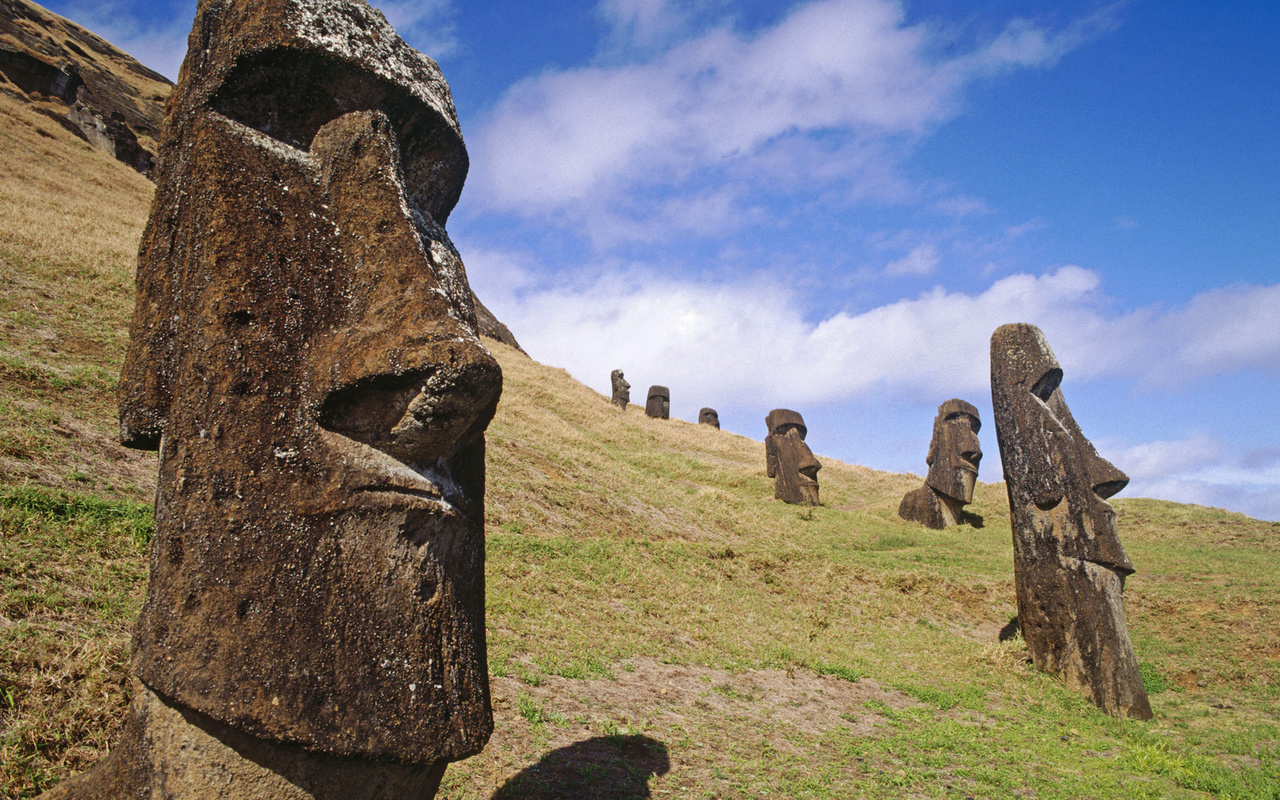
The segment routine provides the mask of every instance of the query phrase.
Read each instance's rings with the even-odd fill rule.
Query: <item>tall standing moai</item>
[[[652,418],[669,419],[670,409],[670,393],[666,386],[654,385],[649,388],[646,403],[646,415]]]
[[[480,752],[492,731],[484,623],[484,435],[501,393],[501,369],[479,340],[468,277],[444,226],[462,188],[468,161],[449,90],[435,62],[410,48],[364,0],[201,0],[162,136],[156,192],[140,252],[136,304],[120,389],[121,437],[128,446],[160,451],[149,587],[133,636],[134,701],[120,743],[99,766],[52,789],[49,797],[328,798],[363,800],[434,796],[446,764]]]
[[[1114,715],[1150,719],[1152,714],[1126,627],[1122,595],[1125,578],[1135,571],[1117,536],[1115,510],[1105,501],[1129,483],[1126,475],[1098,455],[1075,422],[1059,387],[1063,373],[1041,330],[1030,324],[1009,324],[996,329],[991,340],[991,372],[994,419],[1010,504],[1019,624],[1036,667],[1061,676],[1067,684],[1090,696],[1097,706]]]
[[[630,384],[625,380],[623,371],[619,369],[615,369],[611,373],[612,404],[617,406],[624,411],[630,401]]]
[[[800,413],[787,409],[775,409],[766,416],[768,432],[765,440],[766,452],[766,473],[775,481],[775,498],[788,503],[814,506],[819,504],[818,472],[821,466],[805,442],[807,428]]]
[[[900,517],[936,529],[980,520],[963,509],[972,500],[982,454],[977,434],[981,426],[977,408],[963,400],[951,399],[939,406],[925,463],[929,466],[924,486],[905,494],[897,511]]]
[[[705,407],[700,410],[698,420],[699,424],[706,425],[719,429],[720,425],[717,411],[713,408]]]

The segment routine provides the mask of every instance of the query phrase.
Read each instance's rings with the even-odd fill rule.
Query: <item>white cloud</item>
[[[931,275],[936,269],[940,261],[940,257],[936,247],[930,243],[924,243],[914,248],[902,258],[889,263],[884,271],[887,276],[903,276],[907,275],[924,276]]]
[[[453,9],[451,0],[376,0],[372,4],[381,11],[397,33],[415,48],[436,60],[446,59],[457,51],[458,45],[456,27],[452,21]]]
[[[859,312],[840,312],[810,323],[797,295],[777,278],[763,272],[729,284],[694,283],[658,276],[641,269],[611,269],[602,277],[585,277],[555,286],[537,286],[517,256],[468,250],[468,268],[487,305],[511,327],[527,350],[540,360],[562,366],[589,385],[602,384],[610,370],[621,365],[712,400],[749,393],[762,402],[831,402],[885,390],[941,395],[987,392],[989,385],[989,337],[998,325],[1020,320],[1042,327],[1071,379],[1110,375],[1150,382],[1175,376],[1184,381],[1246,368],[1280,369],[1280,323],[1272,324],[1280,301],[1280,285],[1210,291],[1177,308],[1112,313],[1095,272],[1069,265],[1040,276],[1021,274],[1001,278],[977,295],[935,288],[918,296]],[[1174,459],[1182,471],[1198,448],[1212,450],[1204,440],[1147,444],[1123,454],[1143,478],[1158,478],[1157,461]]]
[[[1184,474],[1190,470],[1220,463],[1226,448],[1221,442],[1208,436],[1200,436],[1191,439],[1176,441],[1158,441],[1144,443],[1118,451],[1102,453],[1105,457],[1127,474],[1135,482],[1141,481],[1150,482]]]
[[[1081,22],[1055,33],[1018,20],[992,40],[949,60],[933,59],[931,31],[923,25],[905,26],[901,4],[890,0],[817,0],[799,5],[773,27],[746,35],[725,27],[713,29],[643,60],[545,73],[512,86],[471,140],[474,170],[468,191],[487,208],[533,216],[595,217],[638,188],[661,186],[705,191],[732,174],[736,180],[753,180],[763,191],[775,191],[776,162],[822,162],[821,172],[802,172],[807,189],[828,180],[866,188],[881,183],[894,192],[894,181],[886,179],[905,142],[957,113],[964,85],[1006,67],[1047,65],[1080,42],[1091,25]],[[654,0],[608,0],[601,9],[619,23],[641,28],[665,18],[666,4]]]

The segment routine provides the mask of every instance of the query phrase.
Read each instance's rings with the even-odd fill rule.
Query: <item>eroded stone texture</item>
[[[646,415],[653,418],[669,419],[670,405],[669,389],[664,386],[655,385],[650,387],[647,397],[646,406]]]
[[[162,139],[156,194],[140,253],[137,302],[120,390],[121,436],[127,445],[161,451],[149,590],[134,633],[133,673],[162,704],[247,737],[275,754],[316,753],[362,763],[414,765],[430,770],[480,751],[492,731],[485,648],[483,564],[484,433],[501,391],[501,369],[480,343],[465,269],[444,228],[468,169],[449,89],[434,62],[408,47],[364,0],[202,0]],[[146,727],[149,714],[137,714],[129,725]],[[229,759],[243,747],[211,751]],[[152,731],[129,734],[146,742]]]
[[[1129,478],[1098,455],[1075,422],[1059,388],[1063,373],[1041,330],[1029,324],[1010,324],[997,329],[991,339],[992,396],[996,430],[1010,502],[1019,624],[1037,667],[1058,674],[1112,715],[1149,719],[1152,715],[1126,626],[1122,598],[1124,579],[1135,571],[1117,536],[1114,510],[1105,500],[1125,487]]]
[[[765,439],[767,475],[775,480],[775,498],[791,504],[819,505],[819,487],[817,475],[821,467],[804,440],[808,432],[800,413],[787,409],[775,409],[766,416],[766,424],[769,432]]]
[[[718,416],[718,412],[713,408],[705,407],[700,410],[698,420],[699,424],[708,425],[717,429],[721,428]]]
[[[930,446],[926,459],[929,469],[924,486],[905,494],[897,513],[904,519],[917,522],[930,528],[941,529],[961,523],[978,523],[981,519],[965,511],[963,507],[972,501],[982,453],[977,434],[981,425],[977,408],[963,400],[951,399],[941,405],[935,418]]]
[[[630,400],[630,384],[625,380],[623,370],[616,369],[611,372],[612,403],[622,409],[625,410]]]

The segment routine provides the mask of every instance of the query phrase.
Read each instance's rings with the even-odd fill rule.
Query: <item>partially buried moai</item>
[[[1105,500],[1124,488],[1129,478],[1098,454],[1076,424],[1059,388],[1063,373],[1041,330],[1029,324],[1010,324],[997,329],[991,339],[991,379],[995,424],[1010,504],[1019,624],[1036,667],[1061,675],[1065,682],[1092,698],[1096,705],[1114,715],[1149,719],[1152,714],[1127,631],[1121,596],[1126,577],[1135,571],[1117,536],[1115,511]]]
[[[817,476],[821,466],[805,442],[807,428],[800,413],[787,409],[775,409],[766,416],[766,424],[769,432],[765,439],[767,475],[775,480],[775,498],[791,504],[819,505],[819,486]]]
[[[934,421],[932,436],[926,459],[929,468],[924,486],[905,494],[897,511],[900,517],[937,530],[962,523],[978,523],[981,519],[963,510],[972,500],[982,454],[977,434],[981,426],[977,409],[963,400],[951,399],[940,405]]]
[[[501,369],[479,341],[465,269],[443,226],[462,189],[468,161],[448,87],[434,61],[409,48],[364,0],[201,0],[163,133],[156,193],[140,253],[136,307],[120,391],[121,439],[132,447],[159,450],[159,474],[148,592],[133,635],[134,699],[122,742],[100,766],[53,791],[67,797],[388,798],[433,797],[446,764],[481,751],[493,729],[484,644],[484,433],[501,394]]]
[[[611,372],[612,403],[621,409],[625,410],[630,400],[630,384],[625,380],[623,370],[616,369]]]
[[[649,388],[646,403],[646,415],[652,418],[669,419],[670,407],[670,393],[666,386],[654,385]]]
[[[718,416],[718,412],[714,409],[707,407],[700,409],[698,423],[720,429],[720,424]]]

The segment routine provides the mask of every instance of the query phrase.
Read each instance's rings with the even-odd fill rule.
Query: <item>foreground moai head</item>
[[[623,371],[619,369],[611,371],[612,403],[622,409],[625,410],[630,400],[630,384],[625,380]]]
[[[443,226],[462,189],[468,162],[448,88],[435,62],[411,49],[364,0],[201,0],[163,135],[156,193],[140,254],[137,303],[121,385],[121,433],[125,444],[161,451],[149,590],[134,634],[134,674],[154,696],[239,732],[334,756],[442,765],[480,751],[492,730],[485,650],[483,559],[484,433],[502,390],[500,367],[479,341],[466,271]]]
[[[1061,674],[1068,685],[1076,686],[1110,714],[1148,719],[1151,712],[1125,623],[1122,600],[1124,579],[1135,571],[1117,537],[1114,510],[1105,500],[1124,488],[1129,478],[1098,454],[1076,424],[1059,388],[1063,373],[1041,330],[1029,324],[1010,324],[997,329],[991,339],[992,396],[996,430],[1010,502],[1019,624],[1037,667]]]
[[[817,475],[821,467],[804,440],[808,432],[800,413],[787,409],[775,409],[766,416],[766,424],[769,432],[765,439],[767,475],[775,480],[775,498],[791,504],[819,505],[819,487]]]
[[[669,389],[665,386],[653,385],[648,392],[646,404],[646,415],[653,418],[669,419],[670,405]]]
[[[964,522],[979,522],[979,518],[965,512],[963,507],[971,502],[982,455],[977,433],[981,427],[977,408],[962,400],[952,398],[941,405],[935,418],[932,437],[926,460],[929,469],[924,486],[905,494],[898,511],[899,516],[937,530]]]
[[[718,416],[718,412],[714,409],[707,407],[700,409],[698,421],[701,424],[708,425],[717,429],[721,428]]]

